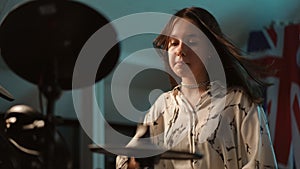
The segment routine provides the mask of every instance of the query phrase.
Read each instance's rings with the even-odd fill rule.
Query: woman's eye
[[[187,44],[194,45],[192,44],[197,44],[198,41],[195,39],[190,39],[192,40],[188,40],[187,43]]]
[[[176,41],[171,41],[170,43],[169,41],[169,46],[177,46],[178,44],[178,42]]]

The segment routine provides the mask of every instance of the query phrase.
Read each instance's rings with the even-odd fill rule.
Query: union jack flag
[[[285,169],[300,169],[300,99],[300,24],[285,25],[287,26],[278,25],[258,31],[251,32],[248,41],[248,51],[255,57],[254,59],[259,62],[268,64],[272,63],[272,68],[277,70],[274,76],[266,77],[267,81],[271,82],[275,85],[273,85],[267,89],[266,102],[266,111],[268,115],[270,127],[271,137],[273,141],[276,157],[280,168]]]

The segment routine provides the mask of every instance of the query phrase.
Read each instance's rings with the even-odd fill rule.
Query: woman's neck
[[[196,78],[184,77],[180,79],[182,80],[181,83],[182,87],[189,88],[189,89],[202,88],[204,86],[210,85],[209,84],[209,79],[206,77],[195,79]]]
[[[199,79],[197,80],[189,78],[182,78],[181,86],[181,90],[182,92],[188,99],[192,104],[196,102],[194,101],[197,100],[200,98],[201,94],[205,92],[206,91],[209,84],[209,82],[208,78]]]

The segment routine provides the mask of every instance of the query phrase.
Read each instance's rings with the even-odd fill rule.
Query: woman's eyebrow
[[[192,33],[192,34],[185,35],[184,38],[197,37],[201,37],[197,34]],[[172,34],[169,36],[171,39],[175,39],[173,38],[178,39],[178,36],[176,34]]]

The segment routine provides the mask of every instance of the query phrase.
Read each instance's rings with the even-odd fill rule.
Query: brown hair
[[[190,20],[207,36],[215,48],[220,57],[225,73],[227,87],[238,86],[242,87],[247,93],[254,102],[261,103],[263,99],[264,91],[265,87],[270,85],[260,80],[260,74],[263,74],[267,72],[266,68],[262,66],[258,66],[249,60],[242,56],[242,51],[232,43],[228,40],[222,32],[218,23],[212,14],[211,14],[206,10],[202,8],[196,7],[191,7],[189,8],[185,8],[177,12],[170,20],[162,31],[160,35],[155,39],[153,43],[154,47],[163,50],[157,50],[162,57],[165,62],[166,67],[167,71],[171,74],[170,79],[171,84],[173,87],[178,84],[173,77],[177,77],[172,72],[168,64],[167,50],[168,50],[169,35],[172,30],[175,19],[179,17]]]

